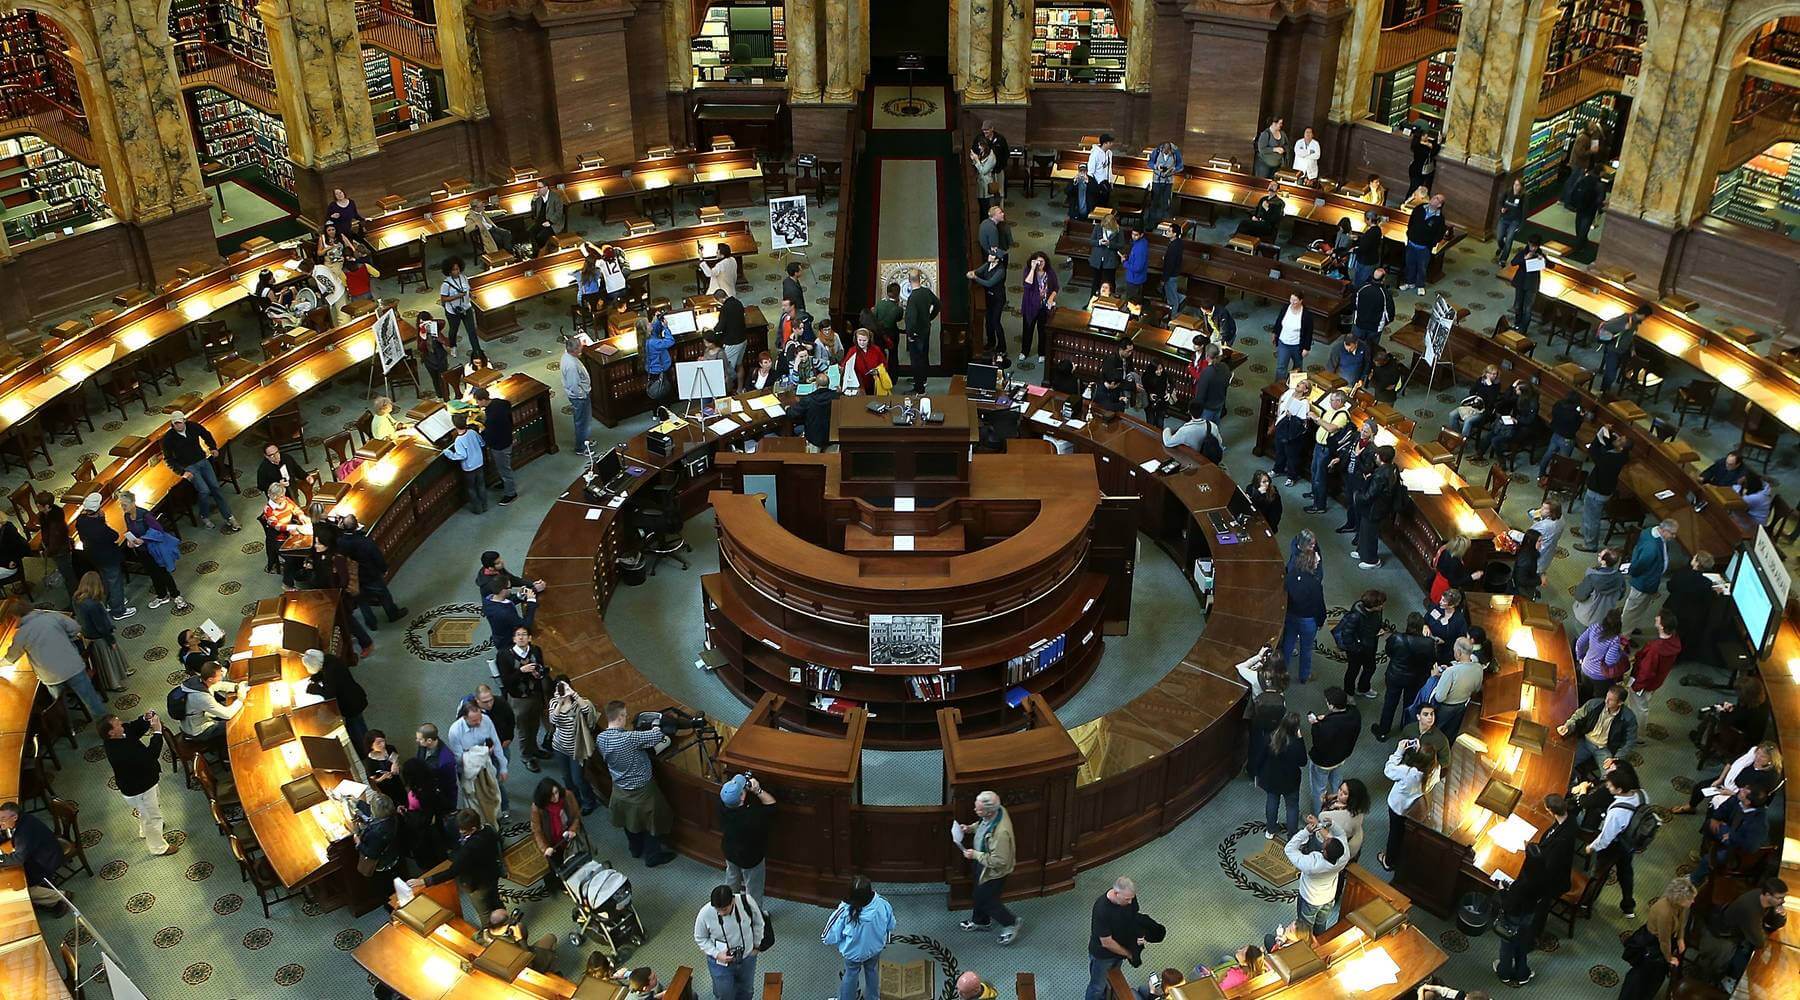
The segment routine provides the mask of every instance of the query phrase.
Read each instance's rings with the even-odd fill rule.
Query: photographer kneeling
[[[605,706],[606,729],[599,735],[596,747],[607,765],[613,786],[609,806],[614,825],[625,829],[631,856],[644,858],[647,867],[656,867],[674,859],[674,852],[664,847],[658,838],[670,830],[672,809],[654,781],[653,756],[667,746],[669,739],[661,729],[638,730],[631,728],[632,719],[624,702],[615,700]]]

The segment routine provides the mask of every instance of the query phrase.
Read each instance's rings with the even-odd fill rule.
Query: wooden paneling
[[[4,266],[13,276],[13,293],[18,295],[30,315],[39,316],[71,308],[89,300],[107,297],[121,290],[148,284],[151,275],[134,249],[135,227],[121,223],[98,228],[72,239],[37,244]]]
[[[382,195],[395,194],[411,199],[425,195],[450,178],[480,179],[487,176],[489,165],[482,162],[477,132],[484,125],[458,120],[446,120],[415,132],[398,133],[382,140],[379,153],[328,171],[316,172],[302,169],[295,172],[304,214],[311,219],[321,217],[332,188],[339,187],[360,198],[371,214],[376,210],[372,202]]]
[[[1203,162],[1212,155],[1232,156],[1249,165],[1256,136],[1266,123],[1261,89],[1269,78],[1271,34],[1276,22],[1254,15],[1242,16],[1210,10],[1191,18],[1192,42],[1187,77],[1187,114],[1183,147],[1187,162]]]
[[[1720,220],[1704,218],[1687,231],[1674,266],[1674,290],[1786,331],[1800,327],[1800,245],[1779,235]],[[1609,217],[1606,236],[1611,237],[1612,229]]]
[[[1074,148],[1082,136],[1108,132],[1118,140],[1117,150],[1125,150],[1159,140],[1148,136],[1147,122],[1140,121],[1138,111],[1148,109],[1148,101],[1121,89],[1085,84],[1037,84],[1032,87],[1023,141],[1036,148]]]

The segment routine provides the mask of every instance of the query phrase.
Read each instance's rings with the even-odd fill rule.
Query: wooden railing
[[[1402,23],[1382,28],[1375,57],[1375,73],[1387,73],[1456,46],[1459,34],[1462,11],[1461,5],[1449,5]]]
[[[359,32],[361,41],[413,63],[430,68],[442,69],[442,58],[437,39],[437,26],[382,7],[376,10],[373,17],[359,16]]]
[[[1641,66],[1642,51],[1639,47],[1615,46],[1606,49],[1598,50],[1574,62],[1545,74],[1540,88],[1538,117],[1542,117],[1549,113],[1544,105],[1557,96],[1561,102],[1578,103],[1588,95],[1569,101],[1569,96],[1584,81],[1596,87],[1596,93],[1619,84],[1625,77],[1636,76]]]
[[[207,85],[222,90],[271,115],[279,116],[281,112],[276,97],[276,85],[273,71],[218,45],[208,42],[189,41],[178,44],[178,64],[181,68],[180,76],[184,87]]]

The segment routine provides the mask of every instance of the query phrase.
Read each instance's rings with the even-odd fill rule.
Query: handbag
[[[1493,925],[1496,934],[1506,940],[1517,940],[1520,935],[1533,917],[1532,913],[1514,914],[1502,910]]]
[[[1624,940],[1622,950],[1622,958],[1629,964],[1634,965],[1647,961],[1660,950],[1660,941],[1645,923]]]
[[[645,392],[652,400],[661,403],[673,397],[673,387],[668,370],[652,375]]]

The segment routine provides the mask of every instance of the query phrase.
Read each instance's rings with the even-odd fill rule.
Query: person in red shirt
[[[1665,683],[1683,648],[1681,640],[1677,634],[1678,622],[1672,610],[1664,609],[1656,616],[1657,637],[1644,645],[1635,658],[1628,684],[1631,693],[1630,706],[1641,724],[1647,721],[1655,693]]]
[[[844,366],[847,371],[853,371],[858,393],[866,395],[875,395],[875,369],[885,364],[886,356],[881,347],[874,343],[871,331],[865,328],[858,328],[855,332],[855,347],[844,357]]]

